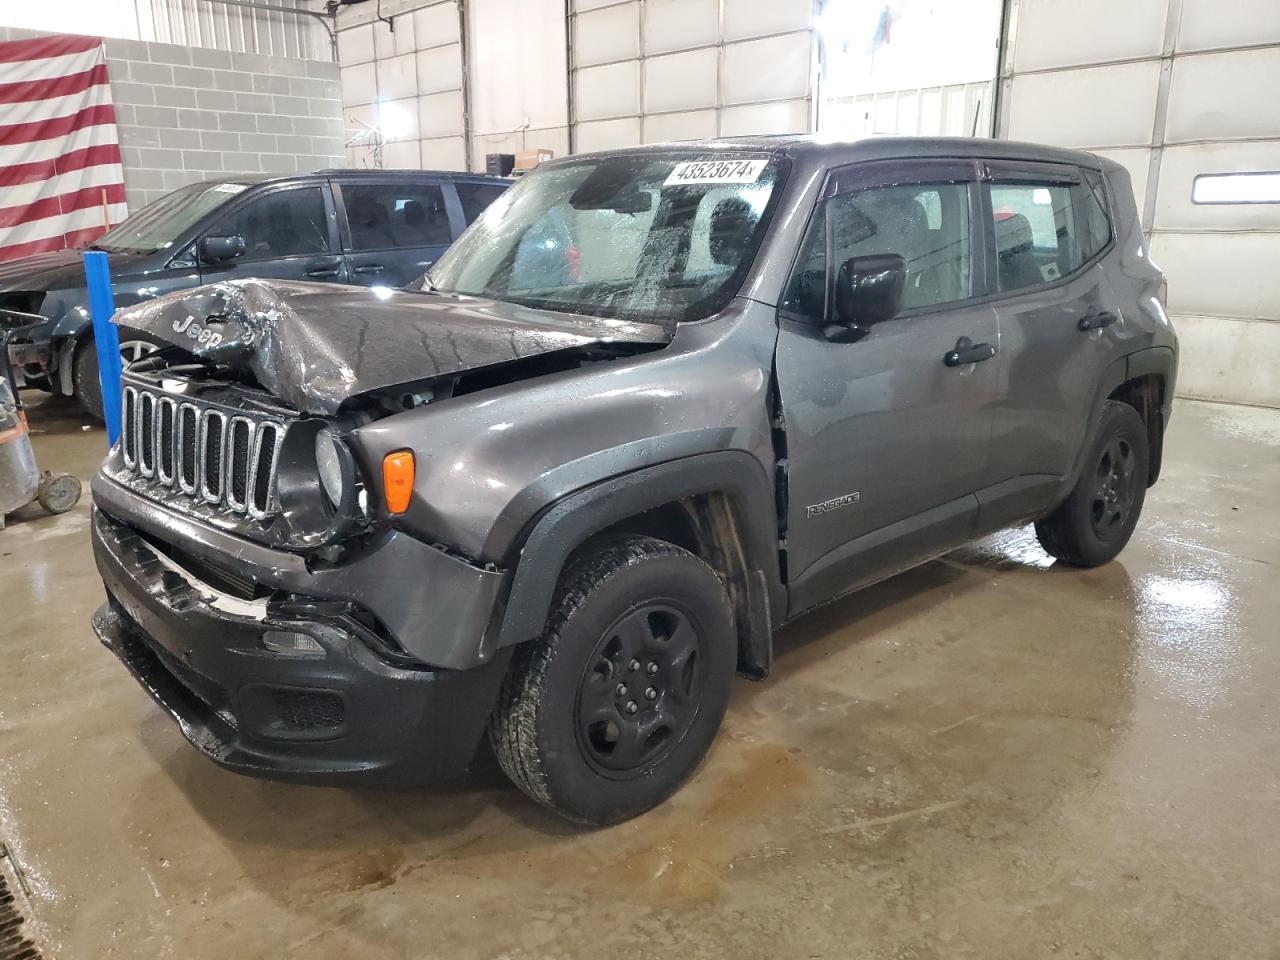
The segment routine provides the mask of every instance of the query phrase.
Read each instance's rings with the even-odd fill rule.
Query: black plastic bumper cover
[[[280,620],[268,613],[244,616],[217,608],[187,581],[159,561],[153,549],[132,530],[95,510],[93,525],[94,555],[108,593],[108,602],[94,614],[93,629],[175,721],[189,741],[217,764],[244,773],[276,779],[329,783],[349,780],[394,785],[423,785],[452,780],[464,772],[473,757],[510,656],[508,651],[473,669],[457,671],[406,669],[390,664],[335,622]],[[261,642],[266,629],[304,633],[322,646],[324,656],[301,656],[272,653]],[[308,702],[325,705],[321,716],[298,713]]]

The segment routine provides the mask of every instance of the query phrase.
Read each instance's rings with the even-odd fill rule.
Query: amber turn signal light
[[[415,463],[413,451],[401,450],[386,455],[383,462],[383,487],[387,508],[391,514],[402,514],[408,509],[411,498],[415,473]]]

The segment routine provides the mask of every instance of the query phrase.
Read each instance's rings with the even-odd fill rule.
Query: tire
[[[1112,560],[1127,544],[1140,516],[1146,492],[1149,462],[1149,444],[1146,426],[1133,406],[1115,401],[1106,401],[1092,437],[1080,476],[1066,500],[1047,516],[1035,524],[1037,538],[1047,552],[1065,563],[1079,567],[1095,567]]]
[[[86,338],[76,345],[73,356],[72,380],[74,397],[83,409],[100,422],[104,415],[99,375],[99,366],[95,344],[92,338]],[[159,340],[147,334],[121,327],[118,332],[122,351],[122,360],[126,365],[165,344]]]
[[[517,648],[489,726],[490,741],[503,772],[529,797],[566,819],[598,826],[623,821],[654,807],[673,794],[698,765],[715,737],[727,706],[737,660],[734,620],[725,588],[714,571],[697,556],[671,543],[642,536],[627,536],[591,544],[572,559],[563,573],[543,637]]]

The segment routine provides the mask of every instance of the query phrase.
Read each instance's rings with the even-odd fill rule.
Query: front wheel
[[[1143,506],[1148,476],[1149,452],[1146,426],[1133,406],[1115,401],[1106,401],[1093,436],[1080,477],[1066,500],[1049,515],[1035,524],[1036,535],[1044,549],[1054,557],[1074,566],[1093,567],[1110,561],[1123,549],[1132,535]]]
[[[76,345],[73,355],[72,384],[74,397],[85,411],[98,420],[102,420],[104,414],[103,401],[99,377],[99,364],[95,344],[92,338],[87,338]],[[154,352],[162,345],[161,341],[139,331],[120,328],[118,332],[122,364],[126,367],[131,363]]]
[[[500,764],[510,779],[534,800],[567,818],[596,826],[618,822],[640,814],[668,798],[697,766],[713,739],[726,709],[736,662],[736,631],[725,588],[714,571],[694,554],[665,541],[629,535],[587,548],[566,567],[544,636],[517,649],[490,724],[490,738]]]

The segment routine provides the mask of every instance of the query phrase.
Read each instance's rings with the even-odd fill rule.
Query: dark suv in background
[[[144,207],[90,246],[109,253],[116,304],[121,307],[210,282],[251,277],[398,287],[421,276],[470,222],[510,184],[507,180],[479,175],[431,171],[331,170],[283,178],[243,176],[190,184]],[[31,343],[13,347],[14,366],[24,384],[77,398],[87,411],[100,416],[102,407],[81,251],[62,250],[0,264],[0,306],[47,317],[47,326]],[[127,363],[151,351],[150,338],[121,330],[122,351]]]

